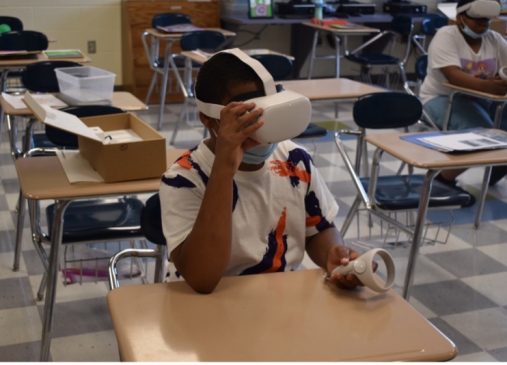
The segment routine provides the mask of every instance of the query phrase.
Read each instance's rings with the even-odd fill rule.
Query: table
[[[0,94],[0,104],[2,112],[0,119],[0,123],[3,123],[4,115],[6,120],[12,157],[16,158],[22,155],[28,150],[29,143],[32,132],[32,129],[34,121],[30,121],[27,125],[22,149],[17,147],[17,136],[18,132],[17,123],[13,123],[11,117],[32,117],[33,114],[28,107],[23,109],[14,109]],[[113,92],[111,105],[127,111],[139,111],[148,109],[146,105],[129,92]]]
[[[383,133],[379,134],[370,134],[366,135],[365,140],[376,147],[380,150],[384,151],[409,165],[419,168],[427,170],[422,188],[418,211],[414,229],[413,240],[409,255],[409,260],[405,277],[403,292],[403,296],[407,299],[409,298],[409,291],[413,281],[413,275],[419,248],[421,244],[426,216],[433,178],[442,170],[451,169],[456,169],[483,166],[503,165],[507,164],[507,149],[485,151],[471,152],[459,154],[449,154],[423,147],[413,143],[402,140],[400,137],[404,133]],[[372,164],[372,170],[378,164],[374,161]],[[372,171],[370,176],[375,176],[376,172]],[[378,153],[374,153],[377,158]]]
[[[160,178],[112,183],[88,183],[70,184],[60,163],[57,156],[36,157],[16,159],[15,166],[19,181],[21,193],[25,199],[36,200],[55,200],[55,213],[54,222],[51,233],[51,241],[48,268],[46,294],[44,308],[40,361],[48,361],[52,334],[53,311],[56,293],[56,283],[58,275],[59,258],[61,245],[64,213],[71,200],[99,197],[146,193],[158,191],[160,183]],[[183,153],[183,150],[171,149],[168,153],[168,165]]]
[[[164,32],[154,28],[150,28],[145,30],[142,36],[143,43],[148,60],[154,72],[159,72],[162,74],[162,82],[160,92],[160,106],[157,125],[158,129],[160,130],[164,113],[165,100],[170,67],[172,69],[176,80],[184,96],[185,100],[189,97],[189,93],[175,63],[172,51],[172,47],[175,41],[180,40],[184,33],[172,33]],[[202,28],[205,30],[218,31],[223,33],[225,37],[234,37],[236,33],[219,28]],[[160,62],[160,57],[164,60],[162,70],[159,71],[155,65]],[[160,43],[165,41],[165,49],[162,56],[160,56]],[[155,86],[153,78],[147,95],[150,96],[154,86]]]
[[[35,53],[28,56],[12,57],[0,57],[0,91],[4,91],[5,84],[9,71],[13,69],[21,69],[29,65],[37,62],[46,61],[68,61],[80,63],[86,63],[91,62],[90,58],[84,55],[81,57],[65,57],[59,58],[53,57],[49,58],[44,52],[38,52],[40,53]]]
[[[504,110],[507,103],[507,95],[497,95],[479,91],[459,86],[446,82],[442,84],[451,89],[448,101],[448,105],[444,119],[442,130],[448,130],[450,119],[452,114],[453,102],[455,96],[459,94],[463,94],[492,101],[498,103],[495,112],[495,117],[493,123],[494,128],[499,128],[501,124]],[[479,203],[474,221],[474,225],[477,229],[479,227],[484,207],[491,174],[491,165],[485,169],[481,190],[481,195],[479,199]]]
[[[231,29],[237,32],[243,31],[240,27],[256,25],[262,26],[260,30],[256,32],[249,32],[253,34],[252,40],[259,39],[261,33],[270,25],[287,25],[291,27],[290,54],[295,57],[294,68],[294,78],[300,77],[300,72],[310,51],[313,39],[313,33],[309,27],[302,25],[302,23],[306,22],[310,19],[284,18],[276,15],[270,19],[249,19],[246,10],[243,12],[233,12],[220,16],[226,28]],[[350,16],[346,19],[352,23],[365,24],[385,25],[391,22],[392,18],[391,14],[377,13],[370,15]]]
[[[224,277],[213,293],[207,295],[197,294],[185,282],[178,282],[120,287],[108,293],[107,299],[122,361],[288,361],[430,361],[451,360],[457,353],[455,345],[427,321],[424,317],[392,290],[384,294],[377,294],[366,288],[355,291],[340,290],[325,283],[320,269],[293,272],[260,274],[236,277]]]
[[[335,77],[340,77],[340,59],[342,56],[341,46],[343,38],[343,49],[345,53],[347,50],[347,38],[352,35],[358,36],[359,35],[366,35],[380,32],[379,29],[355,24],[342,28],[334,28],[327,25],[321,25],[310,22],[304,22],[303,25],[313,29],[313,39],[310,54],[310,61],[307,79],[311,79],[313,73],[314,61],[320,59],[326,59],[330,58],[335,59]],[[320,32],[327,32],[332,34],[335,40],[335,54],[330,56],[317,56],[317,45]]]

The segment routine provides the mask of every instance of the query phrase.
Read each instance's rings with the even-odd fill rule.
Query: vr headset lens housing
[[[295,137],[304,131],[308,125],[311,119],[311,104],[308,98],[300,94],[287,90],[278,90],[270,74],[259,61],[252,58],[237,48],[223,51],[234,55],[253,69],[257,74],[263,83],[265,96],[253,97],[242,101],[254,102],[257,108],[263,108],[262,120],[264,120],[264,125],[253,134],[252,138],[261,144],[268,144],[278,142]],[[199,100],[199,95],[196,95],[196,102],[198,111],[211,118],[220,119],[220,113],[224,106],[219,104],[207,103]]]
[[[491,0],[478,0],[468,3],[457,8],[457,14],[465,13],[469,18],[485,19],[483,18],[490,19],[495,18],[499,16],[501,8],[499,3],[495,1]]]

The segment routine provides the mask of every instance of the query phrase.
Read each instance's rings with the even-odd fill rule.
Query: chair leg
[[[170,143],[170,145],[174,145],[175,139],[176,141],[176,136],[179,130],[180,125],[183,121],[184,114],[186,113],[186,101],[185,101],[181,108],[178,119],[175,124],[171,138]]]
[[[157,245],[156,249],[158,254],[156,258],[155,265],[155,271],[154,282],[158,283],[163,281],[164,277],[164,270],[165,266],[164,263],[166,259],[166,251],[167,249],[165,245]]]
[[[164,73],[162,77],[162,83],[160,91],[160,108],[158,117],[157,128],[159,130],[161,130],[162,123],[164,114],[165,104],[166,94],[167,90],[167,86],[169,75],[169,68],[165,69],[164,68]]]
[[[484,208],[491,174],[492,167],[490,166],[489,166],[485,168],[481,190],[481,192],[475,217],[474,222],[474,226],[477,230],[479,228]]]

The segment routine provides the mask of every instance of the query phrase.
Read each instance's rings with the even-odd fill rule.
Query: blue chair
[[[181,61],[179,57],[173,57],[173,67],[176,72],[176,77],[184,97],[184,100],[177,123],[176,123],[171,137],[170,144],[174,144],[180,125],[184,120],[187,124],[192,119],[197,119],[197,116],[191,119],[190,114],[189,104],[194,101],[193,82],[193,71],[199,68],[201,64],[193,63],[190,59],[185,58]],[[180,44],[182,51],[202,50],[211,53],[219,51],[226,43],[226,39],[222,32],[209,30],[202,30],[185,33],[180,40]],[[183,66],[183,78],[176,71]],[[159,119],[158,126],[159,130],[161,127],[161,119]],[[206,136],[206,128],[204,128],[204,136]],[[199,128],[202,125],[198,124]]]
[[[403,85],[406,80],[406,75],[405,66],[411,51],[411,40],[414,29],[412,17],[399,15],[394,17],[390,24],[390,29],[383,31],[352,51],[346,53],[345,58],[350,61],[361,66],[360,78],[365,82],[372,83],[370,72],[372,68],[383,68],[386,76],[386,87],[390,88],[389,75],[389,70],[393,68],[397,69]],[[376,43],[384,42],[387,39],[389,39],[387,51],[380,52],[375,50],[371,51],[367,49]],[[401,44],[404,39],[405,47],[401,58],[393,55],[394,47],[396,43]],[[400,42],[393,42],[396,38]]]
[[[0,24],[5,24],[9,26],[12,32],[13,31],[22,31],[23,29],[23,24],[21,20],[19,18],[10,16],[0,16]]]
[[[132,248],[123,250],[112,256],[110,260],[108,269],[109,275],[109,286],[111,290],[119,287],[117,267],[119,261],[127,257],[152,257],[156,259],[155,270],[155,282],[161,282],[163,278],[163,273],[164,261],[166,260],[167,248],[166,241],[163,233],[161,215],[161,206],[159,194],[158,193],[151,196],[146,202],[141,214],[141,232],[146,239],[157,246],[153,249],[142,249]]]
[[[335,133],[335,140],[336,144],[357,191],[357,195],[346,217],[341,229],[342,235],[346,233],[361,204],[367,212],[408,234],[413,234],[405,223],[395,219],[389,212],[400,212],[418,209],[420,192],[424,179],[424,175],[416,174],[393,174],[379,176],[378,170],[381,153],[377,153],[373,162],[371,177],[359,175],[360,169],[351,162],[342,140],[342,134],[353,134],[362,142],[358,144],[363,145],[367,129],[385,129],[406,128],[414,124],[421,118],[422,106],[417,97],[401,92],[386,92],[366,95],[358,99],[353,106],[353,115],[355,123],[360,127],[359,131],[340,131]],[[444,207],[451,208],[471,206],[475,200],[471,194],[456,186],[450,186],[434,179],[430,196],[429,208]]]
[[[428,14],[423,17],[421,22],[421,26],[420,33],[414,34],[412,37],[412,41],[414,45],[416,50],[418,51],[423,55],[427,54],[427,42],[428,38],[434,35],[438,29],[448,24],[448,19],[444,16],[437,14]]]
[[[14,31],[3,33],[0,37],[0,50],[7,51],[40,51],[48,49],[48,39],[45,34],[35,31],[22,30],[20,31]]]
[[[153,74],[144,103],[148,104],[154,90],[157,85],[159,77],[161,77],[161,82],[158,88],[160,96],[160,108],[158,120],[158,127],[160,130],[160,125],[163,118],[167,88],[169,79],[170,65],[166,65],[168,57],[176,57],[172,52],[173,41],[167,41],[164,48],[160,45],[160,40],[147,30],[142,33],[141,38],[145,52],[146,57],[153,72]],[[164,13],[153,16],[151,24],[152,28],[181,24],[191,24],[191,17],[185,14],[175,13]]]
[[[274,81],[285,80],[292,78],[293,70],[293,60],[285,55],[279,54],[275,54],[267,53],[265,54],[254,54],[250,56],[255,59],[256,59],[270,72],[273,77]]]

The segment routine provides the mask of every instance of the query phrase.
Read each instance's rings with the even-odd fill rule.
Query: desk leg
[[[428,170],[425,177],[421,193],[417,217],[414,232],[412,244],[410,251],[409,256],[403,291],[403,296],[407,301],[410,296],[409,291],[413,281],[413,273],[414,275],[416,261],[420,246],[422,241],[426,216],[431,191],[431,187],[433,179],[441,170]]]
[[[489,166],[485,168],[481,190],[481,194],[479,200],[479,202],[474,222],[474,226],[477,230],[479,228],[484,208],[490,180],[492,168],[493,167]],[[494,128],[500,128],[502,120],[502,117],[506,103],[498,103],[495,113]]]
[[[340,61],[341,55],[341,44],[342,40],[339,36],[335,34],[334,36],[335,42],[335,77],[338,78],[340,77],[340,73],[341,59]]]
[[[17,146],[17,127],[16,122],[11,119],[11,118],[15,118],[8,115],[6,115],[7,128],[8,132],[9,142],[10,144],[11,156],[14,160],[19,157],[22,153],[22,152]]]
[[[448,105],[443,122],[442,129],[443,131],[448,130],[452,111],[453,100],[456,94],[456,92],[451,92],[449,96],[448,103]]]
[[[59,258],[59,252],[62,241],[64,218],[65,211],[70,201],[64,200],[58,200],[56,202],[54,222],[51,232],[51,245],[49,259],[49,264],[48,279],[46,291],[43,320],[42,338],[41,345],[40,361],[49,361],[50,349],[52,335],[52,330],[53,312],[55,299],[58,274]]]
[[[21,252],[22,242],[23,230],[25,214],[25,199],[21,190],[20,189],[18,200],[17,225],[16,223],[16,235],[15,250],[13,267],[13,271],[19,271],[19,265]]]
[[[317,57],[316,52],[319,35],[319,31],[318,30],[314,30],[312,44],[312,46],[310,54],[310,60],[307,79],[311,79],[313,74],[314,64],[316,57]]]

